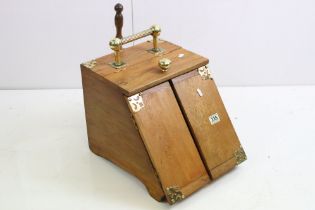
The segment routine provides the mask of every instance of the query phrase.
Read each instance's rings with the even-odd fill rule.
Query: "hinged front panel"
[[[170,85],[168,82],[167,82],[143,92],[133,98],[126,98],[131,111],[137,124],[138,128],[160,180],[168,202],[172,204],[184,198],[204,185],[209,182],[209,177],[190,133]],[[139,101],[139,95],[142,101],[141,109],[133,108],[134,100]]]
[[[223,174],[232,168],[237,164],[243,161],[246,157],[244,151],[241,147],[239,140],[235,132],[227,113],[216,86],[209,72],[207,66],[203,68],[180,76],[172,80],[176,94],[192,133],[198,146],[205,163],[213,179],[216,178]]]

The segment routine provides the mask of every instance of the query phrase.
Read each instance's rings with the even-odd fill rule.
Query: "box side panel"
[[[133,119],[125,100],[124,96],[112,85],[98,79],[91,70],[81,65],[82,81],[83,83],[84,99],[89,145],[91,150],[96,154],[109,160],[126,170],[140,179],[144,183],[152,197],[160,201],[164,196],[160,183],[138,131],[135,126]]]

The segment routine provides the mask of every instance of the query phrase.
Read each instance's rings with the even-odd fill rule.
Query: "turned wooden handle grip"
[[[123,19],[122,10],[123,12],[123,5],[119,3],[117,3],[114,8],[116,12],[115,18],[116,34],[116,38],[118,38],[122,39],[123,36],[122,35]]]
[[[114,62],[110,63],[111,66],[116,69],[121,68],[125,66],[125,64],[121,59],[121,55],[122,45],[132,42],[147,36],[152,35],[153,39],[153,48],[147,51],[154,54],[158,53],[163,52],[163,49],[159,48],[158,47],[158,36],[160,35],[161,29],[158,25],[154,25],[152,26],[148,29],[124,38],[122,35],[123,17],[122,13],[123,9],[123,5],[119,3],[117,4],[116,4],[114,8],[116,12],[115,19],[116,33],[116,37],[110,40],[109,45],[112,50],[114,50],[115,60]]]

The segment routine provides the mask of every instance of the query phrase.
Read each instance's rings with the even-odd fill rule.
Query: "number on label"
[[[216,113],[214,114],[210,116],[209,115],[209,120],[212,126],[213,125],[217,123],[221,121],[220,120],[218,113]]]

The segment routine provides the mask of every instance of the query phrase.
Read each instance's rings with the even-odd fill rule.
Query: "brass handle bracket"
[[[117,69],[124,67],[126,63],[122,61],[121,56],[122,47],[123,45],[151,35],[152,35],[153,39],[153,48],[147,50],[149,53],[158,54],[164,51],[163,49],[158,47],[158,36],[160,35],[161,29],[158,25],[154,25],[149,28],[150,29],[145,30],[133,35],[122,38],[113,38],[109,43],[110,48],[114,51],[115,60],[109,64],[114,68]]]

